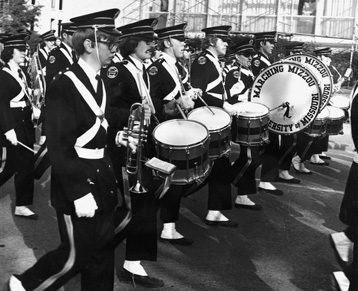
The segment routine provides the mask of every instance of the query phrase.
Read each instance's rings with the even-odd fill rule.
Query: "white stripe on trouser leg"
[[[70,252],[69,257],[64,266],[62,270],[58,273],[53,275],[44,281],[40,286],[33,290],[36,291],[42,291],[49,287],[59,278],[64,275],[73,267],[75,260],[76,253],[75,248],[73,230],[73,225],[71,220],[71,216],[67,215],[64,215],[64,218],[68,235],[69,239],[70,247]]]
[[[2,147],[2,153],[1,160],[0,169],[0,173],[2,173],[5,167],[7,156],[7,149],[6,147]]]

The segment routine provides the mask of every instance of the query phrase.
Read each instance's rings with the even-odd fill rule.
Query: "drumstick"
[[[176,103],[177,108],[182,116],[183,118],[183,119],[187,120],[187,118],[182,109],[180,105],[181,104]]]
[[[36,151],[35,151],[21,142],[19,141],[16,142],[22,146],[35,154],[36,154]]]
[[[203,99],[200,95],[197,95],[197,96],[204,104],[209,111],[210,111],[214,116],[215,114],[205,101]]]

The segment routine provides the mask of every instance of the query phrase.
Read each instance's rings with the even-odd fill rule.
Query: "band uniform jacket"
[[[271,63],[269,59],[263,54],[261,52],[257,52],[257,53],[253,58],[251,64],[251,68],[254,75],[254,76],[258,76],[261,71],[267,67],[271,65]]]
[[[46,67],[49,54],[50,51],[45,47],[39,49],[39,59],[42,69],[44,73],[45,76],[46,74]]]
[[[65,72],[57,76],[51,84],[47,92],[47,107],[45,123],[47,128],[47,143],[50,160],[52,166],[51,177],[51,202],[53,207],[57,210],[70,215],[75,215],[74,200],[82,197],[91,192],[98,206],[97,212],[102,211],[112,211],[117,204],[116,182],[112,166],[109,158],[104,150],[103,158],[97,158],[93,159],[80,157],[75,148],[76,140],[100,122],[98,129],[91,136],[83,146],[83,150],[105,149],[107,132],[105,126],[106,120],[102,118],[98,118],[89,106],[71,79],[67,76]],[[78,79],[89,91],[95,99],[96,93],[88,77],[81,67],[77,63],[70,67],[69,72],[73,72]],[[102,102],[106,102],[104,93],[101,101],[96,103],[103,106]]]
[[[17,80],[7,72],[4,71],[4,68],[10,69],[9,65],[5,65],[2,70],[0,70],[0,125],[1,132],[0,137],[0,145],[5,146],[10,145],[10,142],[6,140],[5,133],[14,128],[18,140],[23,143],[32,148],[35,141],[35,132],[31,117],[32,113],[32,108],[28,99],[22,89],[21,86]],[[14,97],[19,96],[19,102],[26,104],[25,107],[17,107],[10,105],[16,103]],[[14,72],[14,74],[18,74],[18,72]],[[27,81],[29,85],[29,80],[27,80]],[[23,95],[20,99],[21,94]]]
[[[177,62],[176,62],[174,66],[165,60],[167,56],[162,56],[149,66],[147,70],[150,80],[150,94],[155,101],[152,101],[159,106],[161,101],[163,105],[166,103],[178,98],[188,90],[190,89],[190,85],[188,82],[188,74],[183,66]],[[163,110],[158,108],[157,116],[160,121],[164,121]],[[180,82],[179,77],[181,80]]]
[[[203,93],[202,97],[206,103],[210,106],[214,106],[222,108],[224,102],[223,98],[224,90],[222,72],[218,58],[213,55],[209,50],[204,50],[192,63],[190,75],[191,85],[195,88],[201,89]],[[195,107],[199,107],[204,105],[198,98],[195,102]]]
[[[124,58],[122,62],[112,63],[106,68],[101,70],[101,74],[107,90],[108,101],[107,103],[106,116],[109,126],[108,135],[109,133],[109,145],[113,147],[113,141],[118,130],[121,130],[128,125],[128,121],[130,114],[130,108],[135,103],[142,103],[142,99],[136,82],[131,72],[127,69],[126,65],[130,62],[135,66],[130,58]],[[162,110],[161,102],[153,101],[156,112]],[[154,119],[152,117],[148,135],[150,135],[156,124]],[[148,138],[149,143],[152,138]],[[148,153],[149,157],[153,154]]]
[[[247,101],[248,99],[247,97],[249,93],[249,89],[253,86],[254,77],[252,73],[249,69],[241,67],[240,65],[236,63],[235,65],[231,67],[231,68],[226,75],[225,88],[229,104],[234,104],[241,101]],[[235,94],[231,94],[231,90],[241,79],[242,83],[243,81],[244,87],[241,92],[239,92]]]
[[[50,51],[46,64],[46,82],[47,86],[57,74],[57,73],[70,67],[76,59],[76,58],[75,54],[74,56],[71,49],[70,51],[68,46],[67,48],[62,42],[61,45],[57,47]]]
[[[339,217],[341,221],[349,226],[357,228],[358,222],[358,152],[357,154],[358,146],[358,89],[358,83],[356,83],[353,89],[352,94],[350,121],[351,127],[351,134],[354,146],[354,157],[348,177],[344,194],[343,199],[341,205]]]

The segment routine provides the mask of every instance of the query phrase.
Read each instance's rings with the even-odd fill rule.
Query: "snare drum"
[[[236,118],[236,135],[235,142],[240,144],[252,146],[261,145],[269,141],[267,126],[268,128],[269,116],[269,109],[264,105],[259,103],[251,102],[239,102],[234,105],[238,114]]]
[[[208,129],[210,134],[209,157],[211,159],[221,158],[220,157],[229,153],[231,149],[230,145],[231,137],[231,118],[229,114],[224,110],[220,108],[210,106],[210,109],[215,113],[213,114],[208,108],[204,107],[197,108],[188,113],[188,120],[192,120],[197,121],[205,125]]]
[[[209,146],[210,138],[209,133],[206,127],[197,121],[177,119],[173,119],[160,124],[153,130],[153,137],[158,158],[171,163],[177,167],[174,173],[171,183],[177,185],[184,185],[202,180],[206,178],[210,172],[211,167],[211,163],[208,158]]]
[[[327,122],[327,134],[330,135],[334,135],[343,134],[343,125],[345,117],[345,115],[344,110],[336,107],[330,106],[326,107],[329,112],[329,116]]]
[[[326,106],[317,116],[313,122],[307,127],[304,130],[305,133],[313,137],[316,137],[321,136],[326,134],[327,125],[327,121],[329,116],[329,111]]]
[[[336,94],[331,97],[329,101],[329,105],[345,110],[348,110],[350,107],[350,102],[349,98],[345,96],[339,95]]]

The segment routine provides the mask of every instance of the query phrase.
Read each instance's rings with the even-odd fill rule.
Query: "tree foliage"
[[[4,4],[3,14],[0,18],[0,26],[1,32],[12,34],[16,34],[20,30],[28,30],[32,32],[35,26],[36,22],[38,22],[41,11],[42,6],[38,6],[29,4],[28,5],[26,0],[11,0]],[[30,47],[33,52],[37,44],[38,39],[38,35],[33,33],[29,41]]]

